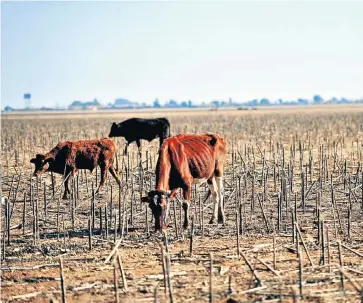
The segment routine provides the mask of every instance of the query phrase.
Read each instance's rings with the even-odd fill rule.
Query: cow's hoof
[[[68,200],[69,197],[65,195],[62,197],[62,200]]]
[[[215,224],[216,223],[216,219],[212,218],[209,222],[209,224]]]

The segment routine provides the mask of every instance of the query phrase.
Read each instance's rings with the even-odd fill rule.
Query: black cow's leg
[[[136,140],[136,143],[138,148],[138,152],[140,157],[140,162],[141,160],[141,144],[140,140]]]
[[[160,141],[159,142],[159,147],[161,147],[165,139],[167,139],[169,137],[168,132],[166,129],[159,137]]]

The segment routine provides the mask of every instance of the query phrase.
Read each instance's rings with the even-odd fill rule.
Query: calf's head
[[[49,162],[50,164],[53,160],[53,158],[46,158],[45,155],[41,154],[37,154],[35,158],[34,158],[29,161],[35,165],[35,169],[33,175],[34,176],[39,176],[45,172],[49,169]]]
[[[119,136],[122,135],[122,124],[116,124],[114,121],[111,126],[111,128],[109,136],[110,138],[113,137]]]
[[[168,205],[167,200],[170,195],[170,191],[165,192],[163,191],[154,190],[149,192],[147,197],[142,197],[141,200],[143,202],[148,202],[153,215],[155,219],[155,229],[156,231],[167,228],[166,227],[166,222],[168,214]]]

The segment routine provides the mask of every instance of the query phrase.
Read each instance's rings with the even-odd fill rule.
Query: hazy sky
[[[222,1],[176,2],[1,2],[1,90],[2,108],[6,105],[20,107],[24,106],[23,93],[31,92],[33,106],[67,105],[74,100],[91,100],[96,97],[103,103],[113,102],[116,97],[150,103],[157,97],[162,103],[170,98],[198,102],[232,98],[241,101],[266,97],[272,100],[279,98],[294,100],[300,97],[312,98],[313,94],[321,94],[324,98],[337,97],[363,98],[363,2],[331,1],[300,2],[292,1],[252,1],[228,2]]]

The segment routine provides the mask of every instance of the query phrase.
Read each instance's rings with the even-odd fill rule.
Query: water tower
[[[25,107],[26,108],[30,108],[31,106],[31,94],[29,93],[25,93],[23,99],[24,97]]]

